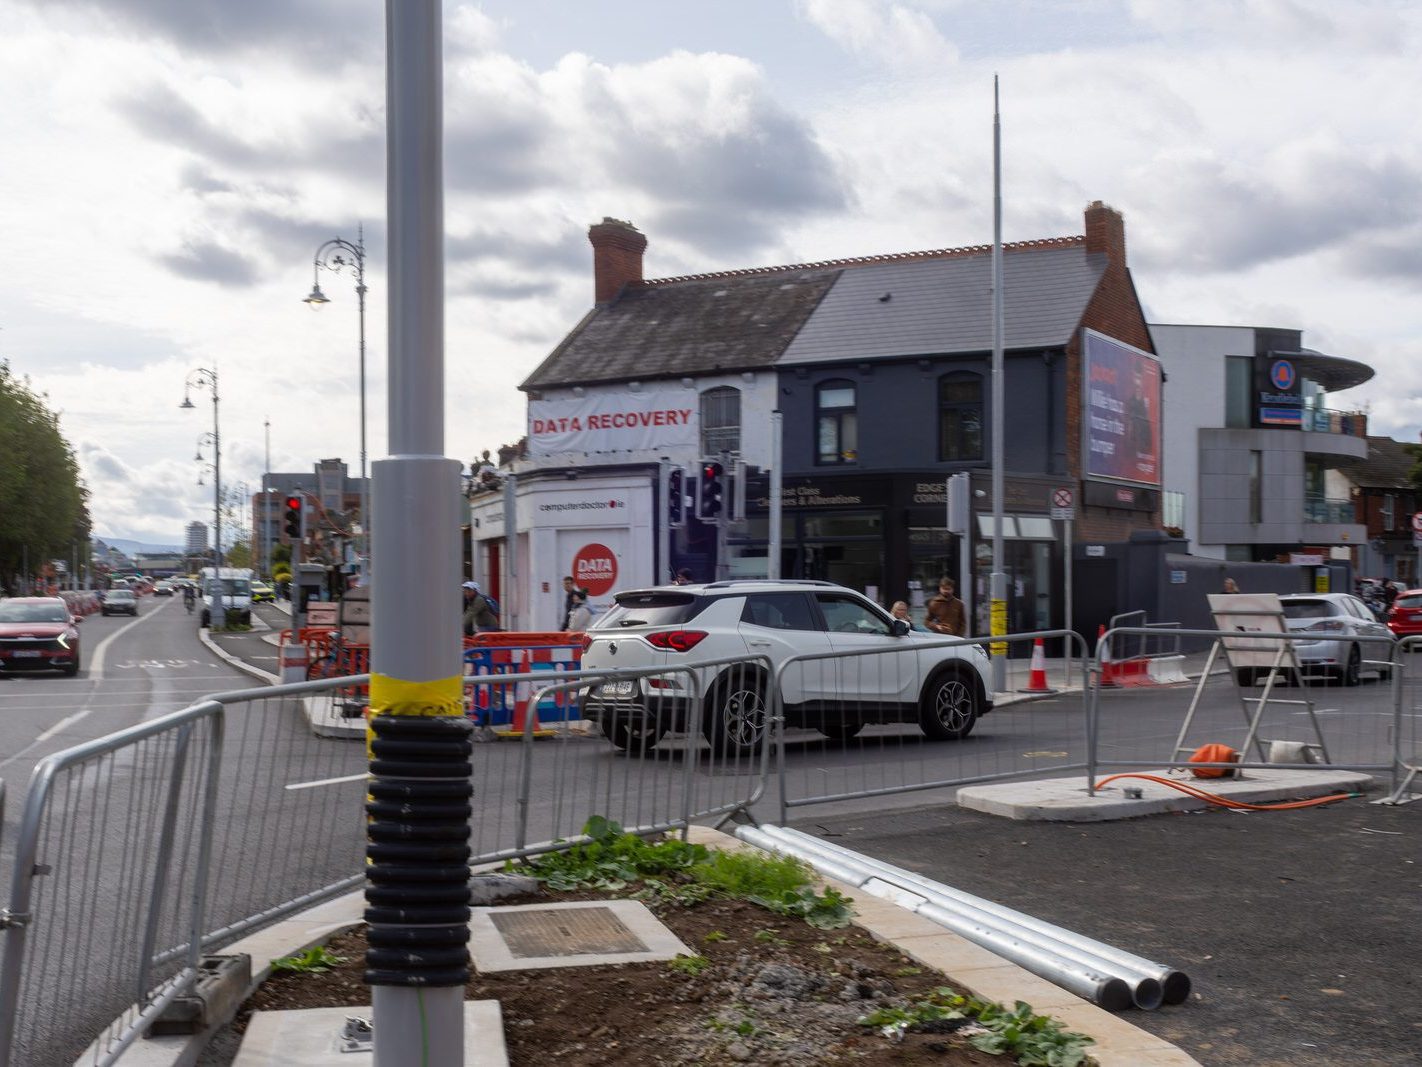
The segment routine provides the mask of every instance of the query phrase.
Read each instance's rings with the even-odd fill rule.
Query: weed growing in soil
[[[316,946],[297,954],[273,959],[270,965],[273,971],[316,974],[328,972],[335,966],[346,962],[346,958],[332,953],[324,946]]]
[[[1055,1020],[1036,1014],[1029,1004],[1018,1001],[1012,1009],[974,997],[961,995],[946,987],[939,987],[929,996],[905,1007],[891,1006],[880,1008],[862,1017],[859,1024],[877,1029],[885,1036],[899,1040],[907,1030],[945,1022],[971,1023],[987,1032],[969,1037],[969,1043],[981,1051],[994,1055],[1010,1054],[1021,1067],[1077,1067],[1088,1062],[1087,1045],[1095,1042],[1088,1036],[1064,1030]]]

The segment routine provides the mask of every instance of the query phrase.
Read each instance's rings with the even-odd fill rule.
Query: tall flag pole
[[[1007,581],[1004,565],[1003,509],[1004,499],[1004,314],[1002,245],[1001,154],[1001,130],[998,95],[998,76],[994,74],[993,154],[993,241],[991,259],[992,283],[992,436],[993,570],[990,577],[990,632],[993,637],[1003,637],[1007,631]],[[1006,689],[1006,641],[994,641],[990,645],[993,685],[997,693]]]

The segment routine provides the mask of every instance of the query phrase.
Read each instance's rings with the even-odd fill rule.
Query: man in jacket
[[[929,600],[926,609],[926,627],[932,632],[947,636],[966,636],[966,618],[964,604],[955,594],[955,583],[951,578],[943,577],[939,583],[939,592]]]
[[[471,636],[480,632],[499,631],[498,619],[488,599],[480,591],[477,583],[469,581],[463,584],[464,607],[462,621],[464,635]]]

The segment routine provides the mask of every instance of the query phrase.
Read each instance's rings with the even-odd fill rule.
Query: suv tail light
[[[1340,632],[1346,629],[1342,621],[1330,619],[1320,621],[1305,628],[1310,631]]]
[[[673,630],[652,633],[644,636],[646,640],[656,648],[677,652],[685,652],[691,650],[708,635],[706,631],[684,630]]]
[[[582,637],[581,646],[582,652],[586,653],[592,645],[592,636],[585,632]]]

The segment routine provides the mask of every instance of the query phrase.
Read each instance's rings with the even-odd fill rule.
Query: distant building
[[[263,475],[262,490],[251,497],[252,542],[258,561],[268,560],[273,546],[292,542],[283,529],[284,500],[288,495],[302,495],[305,554],[307,561],[320,560],[350,569],[354,567],[353,531],[361,522],[362,479],[350,476],[345,462],[337,457],[319,460],[309,472],[268,472]],[[267,570],[269,566],[259,561],[259,569]]]
[[[198,555],[207,552],[209,547],[208,528],[206,522],[195,521],[188,523],[186,528],[185,555]]]

